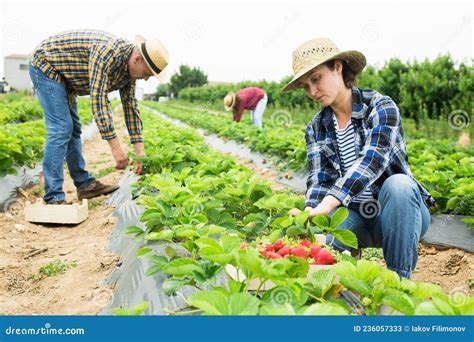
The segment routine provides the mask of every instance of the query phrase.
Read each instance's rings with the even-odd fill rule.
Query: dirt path
[[[106,205],[105,195],[89,201],[89,219],[76,226],[68,226],[52,225],[44,226],[27,222],[15,213],[0,213],[0,314],[13,315],[49,314],[64,315],[97,315],[109,301],[112,295],[112,288],[102,286],[102,281],[115,268],[119,258],[108,251],[108,245],[110,234],[114,225],[113,208]],[[83,151],[88,170],[96,175],[101,175],[100,180],[106,183],[117,183],[123,171],[117,171],[107,143],[96,133],[92,140],[84,142]],[[41,276],[39,268],[56,261],[66,268],[64,272],[50,276]],[[30,200],[43,196],[42,186],[37,186],[21,193],[18,200],[20,207],[24,205],[26,195]],[[69,175],[66,175],[64,190],[68,201],[76,199],[76,190]],[[122,133],[125,127],[121,112],[114,115],[117,134],[123,138]]]
[[[474,297],[474,284],[470,284],[470,279],[474,280],[474,254],[454,248],[446,249],[440,249],[430,246],[419,245],[419,258],[416,270],[413,274],[412,279],[418,281],[426,281],[441,285],[446,292],[451,293],[460,292]]]

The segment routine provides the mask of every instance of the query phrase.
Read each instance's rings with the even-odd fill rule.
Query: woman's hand
[[[328,216],[332,209],[326,205],[323,205],[322,201],[316,208],[308,207],[305,208],[305,211],[309,211],[311,217],[315,216],[320,215]]]
[[[301,210],[297,208],[293,208],[289,210],[288,214],[291,216],[297,216],[300,212],[301,214]]]

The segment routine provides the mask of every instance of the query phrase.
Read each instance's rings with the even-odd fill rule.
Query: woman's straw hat
[[[155,77],[160,77],[159,75],[168,64],[169,62],[169,55],[167,50],[165,46],[157,39],[147,40],[140,35],[136,35],[135,42],[138,49],[145,61],[148,66],[153,73]]]
[[[229,92],[224,98],[224,104],[225,108],[227,111],[231,111],[232,110],[235,103],[236,98],[236,94],[233,92]]]
[[[337,46],[329,38],[317,38],[306,42],[299,46],[293,53],[293,66],[294,76],[290,82],[283,88],[283,91],[287,91],[296,89],[300,87],[298,80],[307,73],[318,66],[328,61],[338,59],[345,60],[354,73],[357,74],[362,71],[366,64],[366,58],[362,53],[354,50],[341,52]]]

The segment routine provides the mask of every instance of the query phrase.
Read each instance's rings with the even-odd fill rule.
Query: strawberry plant
[[[149,260],[148,276],[162,271],[168,277],[163,284],[163,289],[167,295],[181,295],[182,288],[192,286],[197,292],[185,299],[189,307],[169,314],[258,315],[377,314],[384,306],[405,314],[416,314],[425,310],[440,310],[464,314],[472,313],[472,304],[461,306],[450,302],[451,310],[442,306],[445,298],[436,285],[400,279],[396,273],[367,260],[357,261],[348,255],[336,253],[326,246],[316,244],[314,234],[321,232],[331,233],[347,245],[357,247],[357,239],[349,231],[338,228],[347,217],[347,209],[341,208],[330,218],[319,216],[310,219],[305,211],[295,217],[287,215],[288,209],[303,206],[302,197],[274,191],[263,181],[255,177],[246,169],[235,164],[231,158],[209,150],[201,138],[193,137],[192,131],[179,129],[160,119],[143,112],[142,117],[151,132],[145,132],[147,138],[155,141],[146,153],[153,158],[153,151],[163,151],[168,143],[181,152],[187,150],[187,140],[181,138],[189,133],[197,152],[186,151],[178,163],[160,160],[165,166],[153,164],[150,159],[143,178],[136,186],[145,210],[141,218],[146,228],[130,227],[127,231],[136,237],[138,241],[161,240],[159,247],[151,248],[145,245],[137,251],[137,256]],[[352,307],[341,298],[345,291],[351,291],[360,299],[361,307]],[[149,174],[152,169],[161,169],[160,174]],[[159,140],[162,132],[170,141]],[[313,267],[332,267],[314,271]]]
[[[38,101],[23,94],[9,94],[0,96],[0,126],[2,129],[0,132],[0,177],[15,173],[15,166],[27,166],[32,167],[34,163],[42,158],[43,154],[43,148],[46,136],[46,129],[43,120],[37,120],[43,117],[42,111]],[[90,122],[92,118],[89,101],[84,99],[78,99],[78,105],[81,122],[86,123]]]

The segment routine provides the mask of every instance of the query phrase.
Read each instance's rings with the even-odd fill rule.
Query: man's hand
[[[128,164],[128,157],[127,155],[122,148],[122,147],[118,138],[116,136],[116,138],[109,140],[108,140],[114,160],[116,161],[116,169],[122,170],[125,169]]]
[[[135,155],[138,157],[145,156],[144,144],[141,142],[134,144],[135,151]],[[137,160],[135,162],[134,172],[140,175],[143,173],[143,166],[141,162]]]

